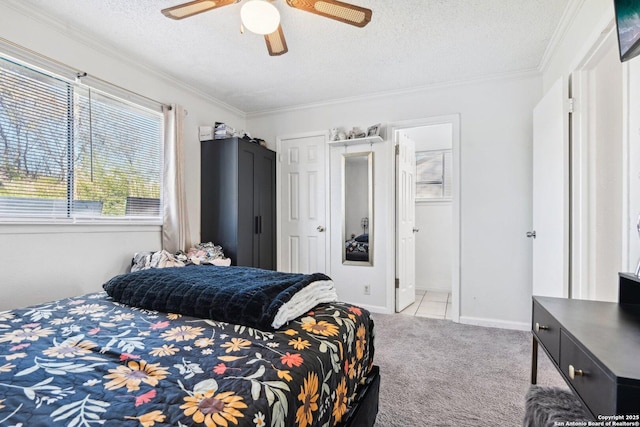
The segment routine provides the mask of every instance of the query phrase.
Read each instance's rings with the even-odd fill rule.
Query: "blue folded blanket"
[[[336,301],[337,295],[331,279],[324,274],[316,273],[310,275],[279,272],[245,267],[190,266],[179,268],[168,268],[143,270],[116,276],[102,286],[109,295],[117,301],[132,306],[169,313],[177,313],[185,315],[244,325],[263,330],[272,330],[305,313],[320,303]]]

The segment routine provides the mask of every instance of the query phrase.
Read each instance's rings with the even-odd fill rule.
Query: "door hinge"
[[[569,98],[568,97],[567,102],[568,113],[574,113],[575,109],[575,99],[573,98]]]
[[[400,285],[399,287],[400,282],[398,277],[397,279],[396,277],[395,282],[395,288],[398,289],[399,289]]]
[[[397,145],[395,147],[395,154],[398,155],[399,155],[400,147],[401,146]]]

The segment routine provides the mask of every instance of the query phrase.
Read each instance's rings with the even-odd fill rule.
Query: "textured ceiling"
[[[239,34],[240,4],[235,4],[179,21],[165,18],[159,10],[183,2],[179,0],[22,0],[20,4],[116,49],[124,54],[174,77],[223,102],[247,113],[257,112],[387,92],[537,69],[569,0],[354,0],[353,3],[373,10],[372,22],[364,28],[357,28],[289,7],[284,0],[274,1],[281,14],[282,25],[289,49],[287,54],[276,58],[268,55],[263,37],[247,32]]]

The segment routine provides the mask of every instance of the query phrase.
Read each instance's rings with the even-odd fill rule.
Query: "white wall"
[[[459,113],[461,118],[461,269],[460,315],[463,322],[510,327],[529,328],[531,290],[531,247],[524,234],[531,224],[531,173],[532,110],[541,94],[541,77],[527,75],[519,77],[405,92],[397,94],[248,116],[246,128],[268,140],[275,140],[277,136],[340,127],[349,129],[354,126],[366,127],[377,122],[387,123]],[[393,310],[393,256],[391,252],[387,274],[372,283],[372,295],[368,298],[354,295],[354,302]],[[392,219],[393,201],[385,188],[383,195],[386,201],[384,208]],[[385,221],[381,226],[387,226],[388,242],[393,242],[393,221]],[[392,150],[388,149],[383,152],[388,169],[393,163]],[[346,280],[357,282],[359,277],[355,273]],[[383,250],[392,252],[392,246],[384,246]],[[386,189],[391,182],[382,182]],[[377,221],[381,212],[376,211]]]
[[[416,236],[416,289],[435,291],[452,292],[452,255],[453,217],[452,204],[449,200],[440,202],[416,202],[416,228],[420,229]]]
[[[124,272],[134,252],[142,250],[158,250],[161,244],[160,228],[156,227],[49,225],[34,226],[2,225],[0,231],[0,310],[98,290],[104,281],[116,274]],[[200,174],[200,151],[198,137],[198,125],[211,125],[214,121],[223,121],[239,128],[245,128],[244,115],[203,96],[173,80],[137,65],[134,60],[126,60],[116,51],[71,31],[66,27],[26,13],[0,1],[0,37],[112,83],[164,103],[179,103],[189,112],[185,120],[185,156],[188,160],[185,175],[192,242],[199,242]]]

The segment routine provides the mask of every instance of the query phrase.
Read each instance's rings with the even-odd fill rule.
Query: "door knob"
[[[536,236],[536,231],[534,230],[532,231],[530,231],[526,233],[526,237],[530,238],[534,238],[535,240]]]
[[[419,232],[419,228],[415,228],[415,226],[412,230],[414,234],[415,233]]]
[[[317,231],[319,232],[323,232],[325,231],[325,227],[324,227],[320,225],[320,226],[317,227]]]

